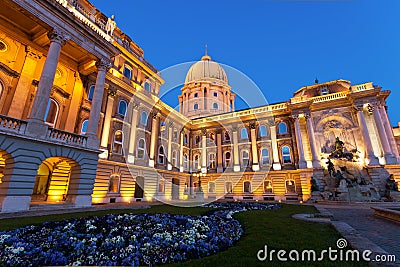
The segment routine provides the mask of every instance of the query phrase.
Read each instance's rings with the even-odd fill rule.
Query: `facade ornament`
[[[134,110],[138,110],[140,105],[140,103],[133,101],[132,102],[132,107]]]
[[[250,129],[255,129],[256,127],[256,123],[255,122],[251,122],[249,123]]]
[[[108,18],[107,23],[105,29],[107,34],[111,36],[113,35],[113,32],[116,26],[115,17],[113,14],[112,16]]]
[[[54,28],[54,29],[47,34],[47,35],[51,42],[55,42],[61,45],[62,47],[69,39],[70,41],[70,36],[63,31],[57,28]]]
[[[292,114],[290,117],[294,120],[298,120],[299,118],[299,114]]]
[[[40,81],[35,79],[33,80],[32,81],[32,85],[36,87],[38,86],[39,82]]]
[[[309,112],[305,112],[304,115],[305,119],[307,119],[311,118],[311,113]]]
[[[205,136],[207,135],[207,130],[206,129],[202,129],[201,132],[202,135]]]

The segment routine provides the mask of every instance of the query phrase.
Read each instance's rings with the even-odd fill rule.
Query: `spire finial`
[[[202,60],[211,60],[211,58],[208,54],[208,46],[206,43],[205,48],[205,54],[202,58]]]
[[[315,79],[315,84],[318,84],[319,82],[317,76]]]

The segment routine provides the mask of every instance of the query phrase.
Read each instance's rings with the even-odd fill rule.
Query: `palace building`
[[[12,212],[28,210],[35,205],[64,205],[68,207],[87,207],[97,203],[148,201],[195,201],[197,192],[202,188],[204,200],[226,199],[284,201],[307,201],[311,196],[311,179],[318,185],[321,192],[351,194],[339,180],[363,180],[354,187],[359,189],[360,197],[383,194],[387,177],[400,181],[399,130],[391,127],[386,110],[386,100],[391,92],[371,83],[353,84],[344,79],[309,85],[294,91],[293,97],[280,103],[235,111],[235,94],[231,90],[228,77],[223,67],[206,54],[189,69],[179,96],[179,112],[159,99],[160,86],[165,83],[158,70],[145,60],[143,50],[110,19],[87,0],[4,0],[0,13],[0,212]]]

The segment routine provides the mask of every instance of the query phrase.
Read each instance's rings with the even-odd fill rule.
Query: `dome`
[[[211,60],[211,57],[206,54],[202,58],[201,60],[193,64],[190,68],[186,76],[185,84],[197,81],[217,81],[222,82],[227,84],[228,82],[227,76],[224,70],[221,65],[216,62]]]

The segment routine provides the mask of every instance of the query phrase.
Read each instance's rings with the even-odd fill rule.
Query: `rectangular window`
[[[264,193],[273,193],[273,191],[272,182],[268,180],[266,181],[264,181]]]
[[[165,189],[165,183],[163,179],[159,179],[158,186],[158,192],[163,193],[164,193]]]
[[[225,193],[233,193],[233,191],[232,182],[226,182],[225,185]]]
[[[124,73],[123,73],[126,78],[131,79],[132,79],[132,69],[126,66],[124,66]]]
[[[215,193],[215,182],[209,182],[209,187],[208,185],[209,191],[208,189],[209,193]]]

